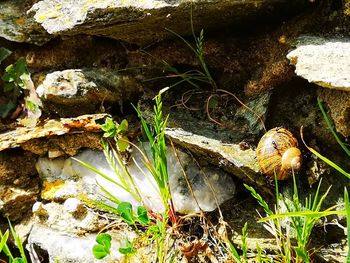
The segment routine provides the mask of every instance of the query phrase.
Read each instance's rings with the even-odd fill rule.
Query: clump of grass
[[[140,240],[144,240],[145,235],[147,239],[155,242],[157,249],[157,262],[167,262],[168,235],[167,230],[170,223],[176,224],[176,217],[169,184],[169,178],[167,166],[165,131],[168,117],[164,118],[162,110],[162,101],[161,96],[168,89],[162,89],[155,98],[154,115],[154,122],[153,126],[147,124],[139,109],[135,108],[141,120],[142,127],[150,146],[151,152],[150,158],[137,146],[128,140],[127,136],[128,124],[124,119],[118,126],[113,120],[109,118],[102,127],[105,139],[101,141],[107,161],[112,168],[118,180],[116,180],[107,175],[90,165],[77,159],[73,159],[85,167],[93,171],[97,174],[128,193],[137,201],[142,205],[137,208],[137,212],[134,212],[132,205],[124,200],[120,200],[100,185],[99,186],[104,193],[107,199],[116,205],[116,207],[94,201],[97,206],[119,215],[128,224],[134,226],[134,229],[141,235]],[[164,206],[164,211],[160,214],[145,207],[143,197],[131,174],[129,172],[126,164],[123,158],[123,154],[127,151],[130,145],[134,146],[142,154],[144,164],[151,174],[155,182]],[[108,234],[100,233],[97,237],[93,252],[96,258],[102,258],[109,255],[111,238]],[[131,241],[127,240],[125,246],[118,250],[127,256],[136,252],[132,245],[137,241]],[[144,233],[138,230],[139,224],[146,230]]]
[[[28,263],[27,258],[24,250],[23,243],[23,242],[20,237],[16,232],[13,227],[10,221],[8,221],[10,229],[10,231],[8,230],[3,234],[0,230],[0,252],[3,252],[8,258],[8,262],[11,263]],[[13,254],[9,248],[7,244],[7,243],[9,236],[10,232],[15,242],[15,246],[17,247],[20,253],[20,257],[14,257]]]
[[[300,200],[294,174],[293,177],[293,195],[291,199],[284,197],[278,190],[278,183],[276,179],[276,206],[273,210],[269,206],[259,194],[252,187],[245,185],[246,189],[250,191],[251,195],[255,198],[263,209],[267,217],[263,217],[258,221],[264,223],[265,228],[275,237],[276,243],[279,249],[276,260],[283,262],[312,262],[312,255],[314,251],[310,246],[310,236],[314,227],[321,218],[331,214],[339,214],[339,211],[335,211],[337,205],[321,211],[321,207],[330,190],[330,186],[324,194],[320,195],[320,188],[322,180],[320,181],[315,193],[314,196],[310,195],[306,197],[304,203]],[[284,204],[287,211],[282,214],[279,205]],[[295,239],[295,245],[293,244],[292,239]]]
[[[30,127],[35,126],[41,114],[40,108],[42,105],[41,101],[36,93],[34,85],[30,77],[30,73],[27,67],[25,58],[21,58],[13,64],[8,65],[5,69],[5,71],[2,76],[4,96],[7,102],[4,104],[0,105],[0,114],[1,118],[11,117],[13,119],[20,115],[21,112],[25,112],[26,116],[19,119],[19,124]],[[9,56],[10,56],[12,52],[4,48],[0,48],[0,64]],[[19,106],[21,98],[24,100],[23,107],[25,111]]]

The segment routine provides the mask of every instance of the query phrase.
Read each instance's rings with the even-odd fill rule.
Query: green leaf
[[[130,255],[135,253],[136,251],[133,247],[132,241],[131,243],[127,238],[126,243],[124,247],[120,247],[119,250],[120,253],[126,255]]]
[[[117,132],[117,127],[115,123],[112,118],[106,118],[105,122],[101,127],[101,129],[105,132],[103,136],[104,137],[112,137],[116,136]]]
[[[142,206],[139,206],[137,209],[138,220],[140,224],[145,225],[149,224],[150,220],[149,221],[148,213],[146,208]]]
[[[101,259],[105,257],[110,254],[111,240],[112,239],[110,235],[105,233],[101,233],[96,236],[96,240],[97,244],[94,245],[92,250],[93,252],[94,257],[97,259]]]
[[[2,78],[2,80],[6,81],[7,82],[13,82],[16,78],[17,75],[15,69],[14,64],[12,64],[10,65],[5,68],[5,72]]]
[[[121,152],[125,152],[129,146],[129,142],[128,138],[123,136],[123,137],[118,138],[117,143],[118,150]]]
[[[106,247],[107,249],[108,252],[111,246],[111,241],[112,239],[110,235],[105,233],[102,233],[98,234],[96,238],[96,242]]]
[[[21,258],[14,258],[13,263],[25,263],[26,261]]]
[[[310,260],[308,254],[305,253],[305,251],[299,248],[295,248],[295,251],[298,257],[302,258],[304,263],[310,262]]]
[[[95,258],[98,259],[102,259],[108,255],[110,254],[106,251],[106,250],[104,246],[99,244],[95,244],[93,247],[92,251]]]
[[[128,124],[127,120],[124,119],[118,126],[117,129],[117,134],[124,133],[126,133],[128,130]]]
[[[2,237],[0,243],[0,252],[2,251],[4,246],[5,246],[9,236],[9,231],[8,229]]]
[[[117,210],[120,216],[124,219],[126,223],[130,224],[134,224],[135,223],[132,210],[132,205],[128,202],[121,202],[118,206]]]
[[[12,52],[9,50],[3,47],[1,47],[0,50],[0,65],[2,61],[6,59],[9,55],[11,55]]]

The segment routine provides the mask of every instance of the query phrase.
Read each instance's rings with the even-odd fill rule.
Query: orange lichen
[[[65,182],[61,181],[62,180],[58,180],[56,181],[51,182],[45,181],[43,184],[43,186],[41,196],[45,199],[52,199],[55,193],[65,185]]]

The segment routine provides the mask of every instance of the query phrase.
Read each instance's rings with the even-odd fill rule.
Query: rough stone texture
[[[29,211],[31,206],[35,201],[39,193],[39,182],[36,169],[35,170],[36,156],[29,152],[25,152],[18,150],[8,150],[0,153],[0,209],[3,216],[7,216],[12,220],[17,220],[23,217],[24,214]]]
[[[349,39],[327,39],[315,37],[304,37],[298,40],[300,41],[297,48],[289,53],[287,57],[296,67],[295,73],[311,82],[312,82],[323,87],[350,91],[350,43]]]
[[[134,77],[123,75],[114,71],[100,69],[100,70],[95,69],[87,70],[72,69],[72,70],[57,71],[52,73],[47,74],[44,80],[37,88],[37,92],[43,102],[44,107],[44,111],[57,114],[61,117],[72,117],[90,113],[100,112],[102,107],[106,107],[117,103],[121,105],[125,102],[130,101],[140,93],[141,87]]]
[[[101,134],[97,133],[87,132],[82,133],[68,134],[58,136],[51,136],[48,138],[43,138],[33,139],[28,141],[21,144],[21,148],[28,151],[38,155],[43,156],[47,154],[49,158],[53,158],[65,155],[73,156],[77,154],[81,148],[87,148],[91,149],[102,150],[101,141]]]
[[[15,148],[20,146],[21,144],[34,139],[59,135],[70,133],[87,131],[88,132],[97,132],[101,131],[99,122],[102,123],[104,122],[104,118],[108,116],[107,114],[96,114],[94,115],[86,115],[80,116],[76,118],[62,118],[57,120],[53,119],[44,121],[41,125],[33,128],[19,127],[13,130],[0,134],[0,151],[10,148]]]
[[[192,196],[185,181],[181,165],[186,173],[192,187],[193,192],[201,209],[205,211],[211,211],[217,208],[216,200],[219,204],[233,197],[235,190],[235,185],[230,175],[213,167],[206,165],[200,170],[189,155],[179,151],[177,151],[181,166],[173,151],[169,151],[167,155],[168,164],[169,182],[173,198],[174,208],[181,213],[189,213],[198,212],[199,208]],[[135,208],[140,205],[140,202],[115,184],[106,180],[92,171],[85,168],[80,164],[71,158],[67,159],[60,158],[53,160],[45,158],[40,158],[37,164],[37,168],[43,183],[43,188],[41,194],[42,198],[48,200],[64,200],[72,196],[85,199],[91,199],[109,203],[110,202],[101,197],[106,195],[100,189],[99,184],[119,200],[126,201],[132,203]],[[145,206],[153,211],[161,212],[164,208],[153,178],[151,174],[143,164],[143,159],[140,153],[135,148],[132,154],[133,160],[128,163],[127,168],[142,196]],[[88,164],[118,182],[120,182],[112,167],[108,164],[102,152],[87,150],[74,157]],[[122,170],[122,166],[116,165],[116,169],[120,172],[122,176],[126,176]],[[148,155],[150,153],[146,144],[144,146]],[[99,185],[95,184],[97,179]],[[212,190],[215,192],[215,197]]]
[[[217,140],[204,137],[179,129],[169,129],[165,132],[167,136],[177,144],[182,146],[207,160],[209,162],[219,166],[223,169],[235,175],[250,185],[253,185],[257,187],[262,191],[266,193],[272,193],[267,181],[265,177],[260,174],[260,168],[256,158],[256,154],[254,150],[248,147],[247,150],[238,144],[227,144]]]
[[[101,37],[82,35],[67,37],[58,37],[41,47],[31,46],[29,50],[27,49],[22,50],[20,49],[13,50],[11,46],[7,47],[14,51],[14,54],[17,58],[22,56],[26,57],[27,64],[31,71],[32,72],[43,72],[47,71],[71,69],[88,68],[104,68],[117,70],[126,68],[126,48],[118,41],[111,39]]]
[[[36,44],[40,45],[45,43],[51,38],[48,33],[44,30],[40,24],[36,23],[32,16],[27,16],[26,11],[38,0],[6,0],[0,2],[0,36],[9,40],[17,42],[27,42]]]
[[[344,13],[349,16],[350,16],[350,1],[349,0],[345,0],[343,3],[344,3]]]
[[[320,89],[318,92],[321,100],[326,102],[330,110],[330,114],[334,122],[337,132],[341,133],[345,137],[350,137],[350,93],[347,91],[340,91],[324,89]]]
[[[40,190],[39,187],[39,180],[34,180],[31,187],[27,187],[23,189],[16,187],[11,187],[4,185],[0,187],[0,209],[2,216],[7,217],[11,220],[15,221],[20,220],[24,217],[25,214],[29,212],[31,207],[37,199]]]
[[[256,1],[202,1],[166,1],[162,0],[156,1],[115,1],[111,0],[105,1],[89,1],[85,0],[75,1],[54,1],[44,0],[35,4],[31,9],[37,22],[41,24],[50,34],[77,34],[81,33],[88,34],[109,36],[129,42],[142,44],[157,41],[172,34],[165,31],[164,27],[170,28],[181,35],[191,34],[190,17],[191,4],[192,6],[194,24],[210,30],[215,26],[221,25],[226,26],[230,24],[264,14],[270,14],[279,9],[288,9],[288,11],[304,2],[305,1],[293,1],[293,2],[277,0],[271,1],[264,0]],[[215,19],[211,19],[214,15]]]
[[[118,248],[124,245],[125,239],[131,240],[137,236],[134,232],[130,231],[126,224],[115,218],[109,218],[91,210],[86,210],[86,214],[82,217],[77,218],[73,216],[71,212],[66,209],[65,205],[52,202],[47,204],[37,203],[34,205],[39,209],[35,209],[34,213],[36,216],[33,220],[28,239],[28,243],[26,247],[29,250],[32,262],[37,262],[38,258],[41,258],[41,261],[53,263],[58,261],[66,263],[77,262],[123,262],[123,255],[119,253]],[[119,231],[115,231],[111,230],[107,231],[112,237],[111,255],[103,260],[95,260],[92,252],[92,248],[95,243],[96,232],[109,224],[110,220],[114,220],[114,225],[118,227]],[[135,262],[140,262],[140,258],[136,257]]]

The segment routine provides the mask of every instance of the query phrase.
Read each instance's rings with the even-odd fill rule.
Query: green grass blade
[[[350,173],[348,173],[345,171],[340,167],[336,164],[324,156],[317,152],[317,151],[310,147],[307,148],[315,155],[323,161],[332,167],[345,176],[350,179]]]
[[[268,205],[260,195],[256,192],[254,188],[245,184],[244,185],[245,187],[258,202],[260,206],[264,209],[265,213],[270,216],[271,215],[273,215],[273,213],[270,209]]]
[[[322,113],[324,119],[326,123],[332,134],[336,140],[337,142],[349,157],[350,157],[350,150],[341,140],[337,134],[335,130],[334,126],[322,104],[322,102],[319,97],[317,99],[318,105]]]
[[[8,222],[10,227],[11,233],[15,241],[15,244],[18,249],[19,249],[22,260],[23,263],[27,263],[27,260],[23,245],[23,243],[20,237],[16,232],[13,227],[9,219]]]
[[[258,222],[265,222],[271,220],[283,218],[288,217],[309,217],[318,218],[327,216],[332,215],[346,215],[346,210],[329,211],[325,210],[325,211],[318,212],[312,211],[304,211],[290,212],[278,214],[276,214],[266,217],[259,219]],[[337,206],[333,206],[333,208],[335,207]]]
[[[0,235],[1,236],[0,247],[0,252],[2,251],[7,242],[9,236],[9,232],[7,229],[4,235]]]
[[[76,161],[83,166],[88,169],[94,172],[102,177],[107,180],[115,184],[119,187],[123,189],[129,193],[131,194],[133,193],[130,193],[129,189],[126,188],[122,185],[111,178],[94,167],[74,157],[71,157],[72,159]]]
[[[347,259],[347,263],[350,263],[350,208],[349,195],[346,187],[344,190],[344,197],[346,210],[347,222],[347,238],[348,250]]]
[[[229,251],[227,251],[231,254],[230,255],[232,258],[236,263],[240,263],[242,262],[238,253],[235,247],[232,242],[233,241],[227,240],[227,243],[229,247]]]

